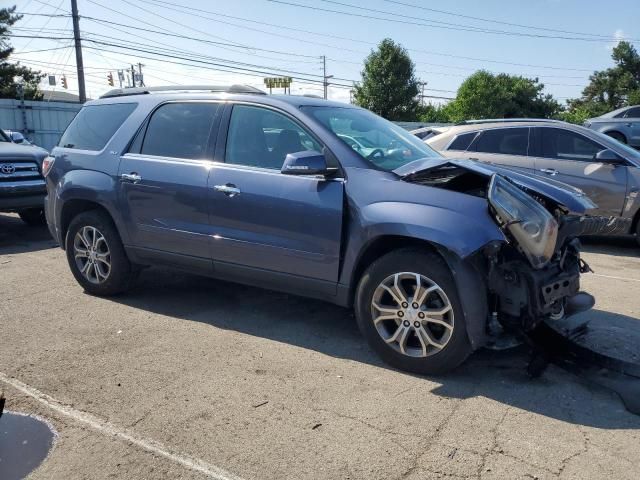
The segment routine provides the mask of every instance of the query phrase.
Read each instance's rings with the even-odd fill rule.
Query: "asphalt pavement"
[[[0,386],[7,398],[7,410],[37,415],[52,423],[58,438],[47,460],[29,477],[35,479],[177,478],[258,479],[428,479],[432,478],[535,479],[636,479],[640,470],[640,417],[629,413],[615,394],[552,366],[539,379],[529,380],[524,369],[529,358],[525,347],[501,352],[479,351],[451,375],[431,379],[396,371],[381,363],[362,339],[350,311],[314,300],[158,269],[145,270],[133,291],[107,300],[85,294],[72,277],[63,254],[44,228],[27,227],[16,216],[0,214]],[[583,288],[597,296],[596,307],[586,314],[600,321],[634,322],[640,315],[640,249],[632,238],[586,240],[584,256],[596,273],[583,276]]]

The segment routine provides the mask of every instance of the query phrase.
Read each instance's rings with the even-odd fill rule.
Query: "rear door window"
[[[521,128],[514,128],[494,129],[483,131],[480,134],[474,141],[471,150],[476,152],[525,156],[528,154],[529,134],[529,127],[523,127]]]
[[[635,107],[628,110],[627,110],[625,114],[625,118],[640,118],[640,107]]]
[[[546,158],[565,160],[592,161],[595,154],[605,147],[580,134],[571,131],[555,128],[541,128],[542,138],[542,156]]]
[[[65,131],[58,145],[67,148],[95,151],[101,151],[122,124],[136,108],[137,104],[133,103],[118,103],[116,104],[110,104],[92,105],[83,107]]]
[[[161,106],[153,113],[146,129],[140,153],[146,155],[191,159],[203,159],[211,156],[208,150],[209,140],[216,115],[220,107],[218,103],[204,103],[187,102],[183,103],[169,103]]]
[[[474,138],[478,132],[472,132],[459,135],[452,141],[447,150],[454,150],[463,151],[467,150],[469,146]]]

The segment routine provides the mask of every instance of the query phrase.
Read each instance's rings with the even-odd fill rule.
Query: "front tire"
[[[46,224],[45,214],[43,208],[32,208],[19,211],[18,214],[23,221],[27,224],[31,226],[42,226]]]
[[[356,318],[361,332],[371,346],[385,362],[399,369],[421,374],[436,375],[450,371],[462,363],[473,351],[467,334],[464,315],[455,283],[449,268],[439,255],[416,248],[408,248],[391,252],[372,263],[362,276],[357,289],[355,303]]]
[[[129,261],[116,228],[111,219],[107,214],[98,210],[94,210],[81,213],[72,220],[69,226],[65,241],[65,248],[68,262],[73,275],[86,292],[99,296],[110,296],[126,291],[135,280],[137,271]]]

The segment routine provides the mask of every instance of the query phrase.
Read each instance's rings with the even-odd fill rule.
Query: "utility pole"
[[[328,79],[329,79],[333,77],[333,75],[327,75],[326,72],[326,56],[322,55],[324,56],[321,56],[323,63],[323,81],[324,99],[328,99],[328,84],[329,86]]]
[[[418,83],[421,85],[421,94],[420,103],[423,107],[424,105],[424,92],[425,86],[429,83],[427,82],[422,82]]]
[[[133,64],[131,64],[131,75],[132,87],[134,88],[136,87],[135,76],[135,69]]]
[[[79,23],[79,18],[77,4],[77,0],[71,0],[73,27],[76,61],[78,79],[79,97],[80,104],[86,102],[86,92],[83,61],[81,43]]]
[[[142,69],[143,63],[142,65],[139,61],[138,63],[138,67],[139,77],[140,87],[145,86],[142,73]]]

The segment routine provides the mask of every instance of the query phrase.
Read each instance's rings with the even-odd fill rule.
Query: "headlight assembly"
[[[521,250],[535,269],[543,268],[550,260],[555,250],[558,231],[558,224],[550,213],[541,205],[520,189],[498,175],[493,175],[489,188],[488,199],[495,212],[502,227],[510,233],[518,244]]]

